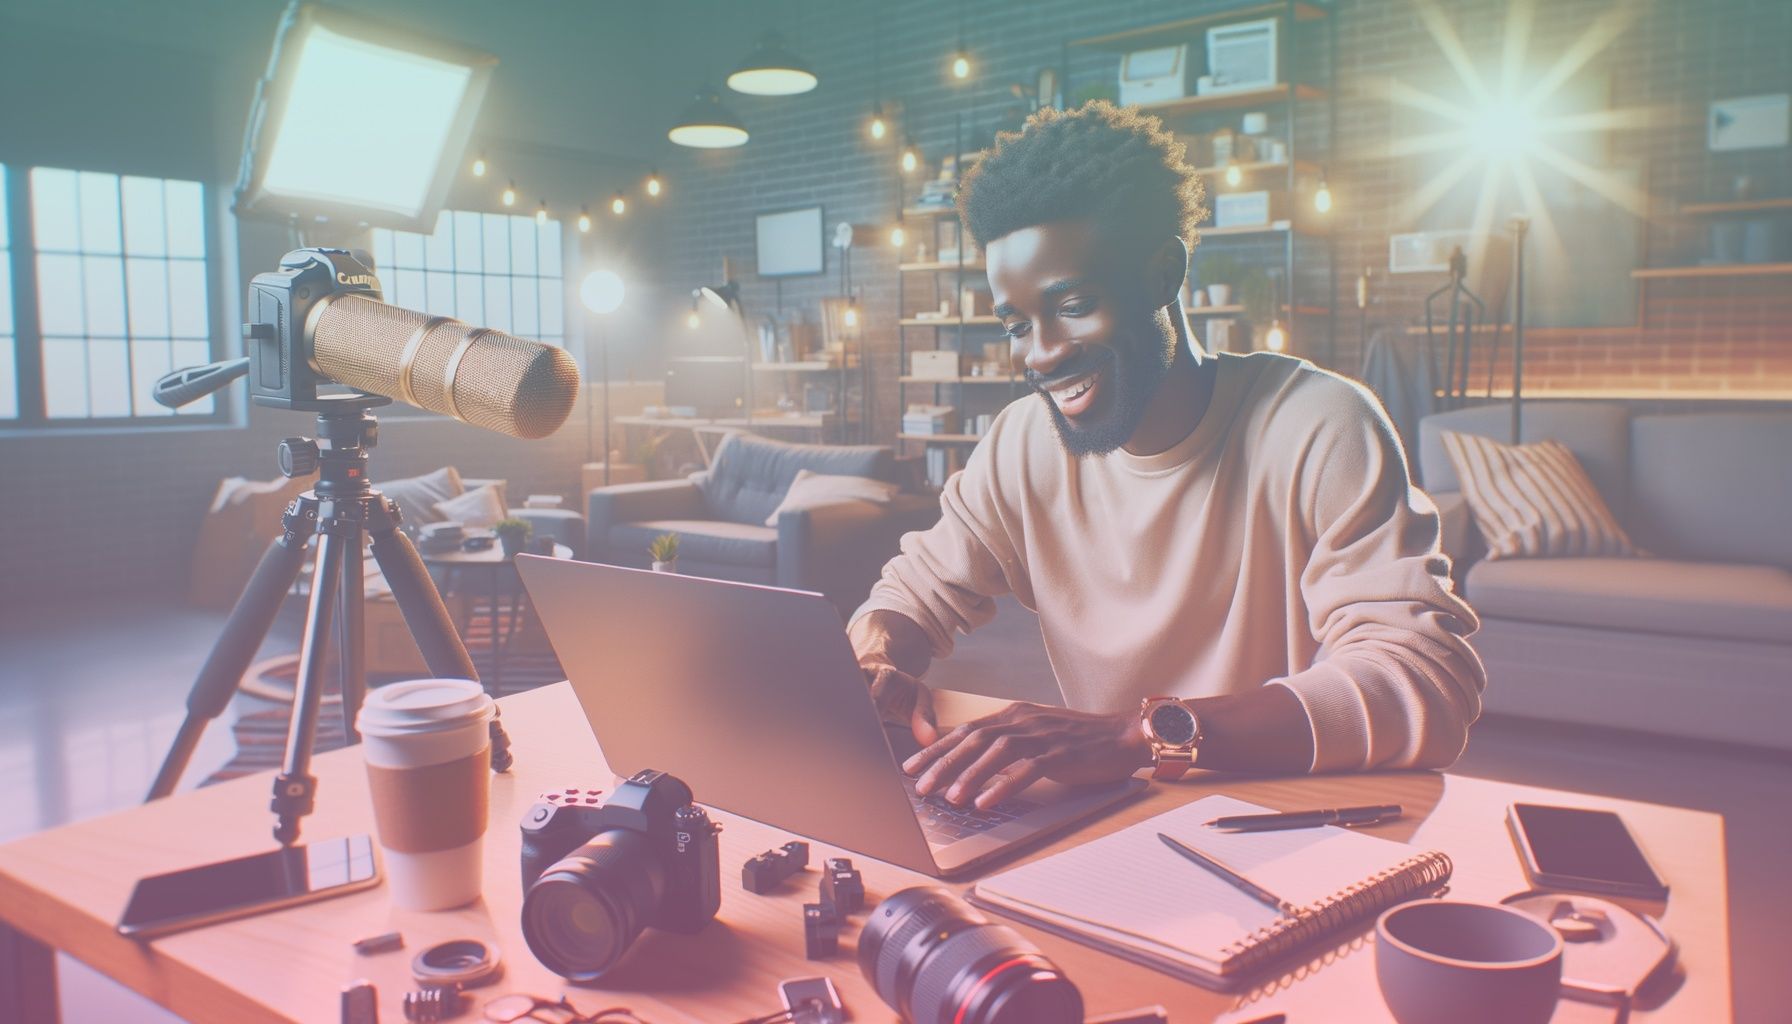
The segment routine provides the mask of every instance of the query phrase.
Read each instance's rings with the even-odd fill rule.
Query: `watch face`
[[[1176,703],[1163,703],[1153,709],[1149,719],[1152,732],[1159,741],[1174,746],[1183,746],[1193,742],[1196,735],[1196,725],[1194,715],[1183,705]]]

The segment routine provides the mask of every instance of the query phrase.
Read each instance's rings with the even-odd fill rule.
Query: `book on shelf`
[[[925,474],[928,485],[936,489],[943,487],[950,476],[961,468],[961,453],[953,447],[931,447],[925,454]]]

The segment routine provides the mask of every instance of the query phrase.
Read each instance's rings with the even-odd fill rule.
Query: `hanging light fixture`
[[[872,116],[868,127],[869,133],[874,141],[882,141],[888,133],[888,127],[880,104],[874,105]]]
[[[852,328],[858,326],[859,318],[856,303],[850,303],[843,312],[842,321],[845,327]]]
[[[513,207],[517,199],[514,181],[511,181],[504,190],[501,195],[501,200],[504,206],[509,207]]]
[[[1332,209],[1333,199],[1327,178],[1326,170],[1322,167],[1318,187],[1314,197],[1315,209],[1321,213],[1327,213]]]
[[[781,35],[774,30],[768,30],[757,45],[726,80],[728,87],[739,93],[768,96],[795,95],[813,90],[818,84],[818,77],[787,48]]]
[[[613,214],[620,216],[626,213],[626,199],[621,191],[617,191],[614,195],[610,204]]]
[[[906,141],[900,157],[900,165],[904,174],[914,173],[919,164],[919,153],[911,137]]]
[[[971,65],[967,54],[961,49],[954,54],[951,66],[951,71],[953,78],[961,81],[970,77]]]
[[[578,228],[581,233],[589,233],[592,223],[587,207],[582,205],[580,209],[580,215],[577,222]]]
[[[1287,347],[1287,333],[1281,321],[1277,319],[1272,322],[1265,336],[1265,349],[1274,352],[1284,352]]]
[[[484,177],[487,171],[487,163],[485,155],[482,151],[472,164],[471,171],[474,177]]]
[[[663,185],[656,169],[651,171],[645,185],[646,191],[650,197],[659,197],[663,189]]]
[[[676,124],[667,134],[672,143],[695,148],[728,148],[745,144],[749,137],[747,130],[736,115],[722,104],[719,92],[706,82],[698,91],[692,103],[685,108]]]
[[[548,218],[548,210],[544,197],[540,202],[537,210],[535,214],[535,220],[538,225],[546,225]]]
[[[890,230],[889,240],[892,247],[899,249],[905,244],[906,238],[905,229],[900,221]]]

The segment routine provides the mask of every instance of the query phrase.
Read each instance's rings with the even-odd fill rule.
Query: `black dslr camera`
[[[693,793],[684,782],[664,772],[644,770],[621,785],[600,807],[585,801],[541,802],[532,807],[522,824],[523,935],[532,952],[550,970],[573,981],[595,981],[615,966],[642,930],[649,927],[686,933],[697,932],[714,917],[720,905],[718,826],[693,802]]]

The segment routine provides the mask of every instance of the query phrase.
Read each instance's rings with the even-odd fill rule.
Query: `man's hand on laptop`
[[[1151,751],[1136,713],[1102,715],[1018,702],[997,713],[954,728],[903,763],[904,772],[917,777],[916,788],[921,795],[941,794],[950,803],[961,806],[974,802],[978,808],[988,809],[1015,795],[1042,776],[1072,784],[1121,780],[1152,763]]]
[[[924,683],[894,667],[886,664],[866,663],[861,666],[870,685],[871,693],[883,719],[893,725],[910,727],[919,746],[925,747],[937,741],[940,737],[930,691]]]

